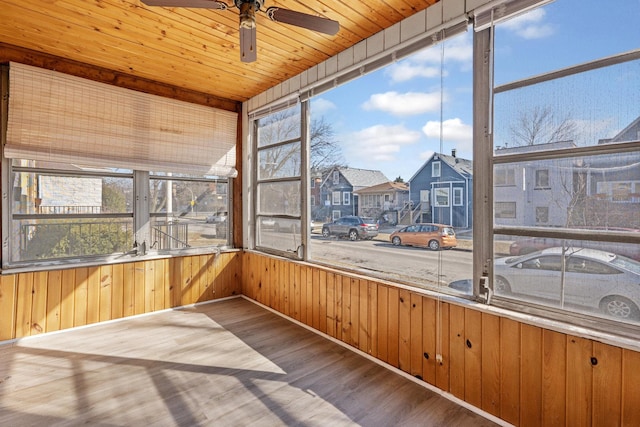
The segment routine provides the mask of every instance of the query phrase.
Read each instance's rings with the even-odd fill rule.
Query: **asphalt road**
[[[360,269],[368,273],[381,277],[395,278],[417,284],[446,286],[453,281],[468,279],[472,278],[472,252],[468,250],[452,249],[448,250],[432,251],[428,249],[402,246],[397,247],[386,241],[382,235],[373,240],[365,240],[351,241],[337,237],[326,238],[312,233],[310,252],[310,256],[312,260],[353,268]]]

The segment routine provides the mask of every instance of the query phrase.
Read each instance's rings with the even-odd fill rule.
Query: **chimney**
[[[451,151],[451,156],[455,158],[456,156],[456,150],[454,147]]]

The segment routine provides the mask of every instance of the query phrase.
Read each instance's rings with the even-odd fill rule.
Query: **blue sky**
[[[472,28],[468,32],[444,42],[444,65],[442,45],[438,45],[314,98],[311,107],[312,117],[322,116],[332,125],[348,165],[352,167],[381,170],[391,181],[400,175],[406,182],[435,151],[449,154],[454,147],[460,157],[472,159]],[[495,81],[497,85],[619,53],[640,48],[640,0],[614,0],[606,4],[594,1],[557,0],[549,4],[501,24],[496,32]],[[547,102],[558,104],[558,97],[562,96],[563,109],[581,129],[589,129],[589,135],[584,134],[584,139],[610,137],[640,114],[640,88],[637,83],[632,88],[639,90],[622,107],[614,102],[611,118],[594,124],[593,112],[584,109],[584,103],[575,94],[588,90],[593,97],[593,87],[606,87],[601,96],[619,95],[613,86],[597,83],[607,76],[597,76],[589,88],[579,88],[583,83],[567,82],[572,95],[558,95],[558,88],[550,87]],[[516,101],[504,100],[506,112]],[[623,91],[629,88],[628,82],[618,88]],[[496,124],[496,140],[500,130]]]

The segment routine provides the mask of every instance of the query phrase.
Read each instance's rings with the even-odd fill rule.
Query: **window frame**
[[[431,176],[434,177],[438,178],[441,177],[442,168],[441,165],[441,161],[433,161],[432,164],[432,171]]]
[[[333,206],[340,206],[341,204],[342,191],[332,191],[331,196],[332,196],[332,200],[331,201]]]
[[[11,271],[28,271],[39,268],[46,268],[54,265],[75,266],[119,263],[133,260],[152,259],[162,255],[180,256],[188,254],[207,253],[229,248],[230,244],[232,217],[230,210],[232,194],[230,178],[196,177],[177,176],[169,178],[170,174],[166,175],[159,174],[151,175],[145,171],[122,171],[115,169],[96,170],[92,168],[84,170],[70,165],[56,164],[51,167],[25,166],[14,165],[11,159],[2,158],[2,184],[7,185],[14,173],[27,173],[36,176],[44,176],[78,178],[127,179],[131,180],[131,198],[127,211],[114,213],[104,212],[58,213],[53,212],[47,213],[38,212],[24,213],[17,212],[9,201],[13,199],[13,188],[8,186],[10,196],[3,201],[2,210],[3,235],[2,268]],[[151,199],[149,195],[150,182],[154,179],[168,179],[176,181],[225,184],[227,198],[224,208],[226,215],[227,232],[223,244],[197,246],[183,245],[179,247],[158,247],[157,234],[154,234],[155,227],[151,225],[153,217],[158,215],[150,212]],[[108,220],[127,219],[131,221],[130,244],[121,251],[99,254],[78,254],[37,259],[15,259],[14,254],[19,249],[10,241],[9,236],[21,234],[15,228],[18,220],[63,220],[75,220],[79,221],[98,220],[95,224],[102,224],[101,219]]]
[[[464,206],[464,201],[463,197],[464,193],[464,189],[461,187],[453,187],[453,194],[452,196],[453,206]]]

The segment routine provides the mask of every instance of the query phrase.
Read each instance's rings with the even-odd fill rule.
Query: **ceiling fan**
[[[226,10],[233,6],[237,7],[239,11],[240,48],[241,62],[252,62],[257,59],[256,38],[256,24],[255,13],[263,10],[264,0],[235,0],[233,5],[220,1],[212,0],[140,0],[145,4],[149,6],[174,7],[199,8]],[[326,18],[273,6],[267,8],[265,12],[269,19],[273,21],[289,24],[334,36],[339,31],[339,22]]]

